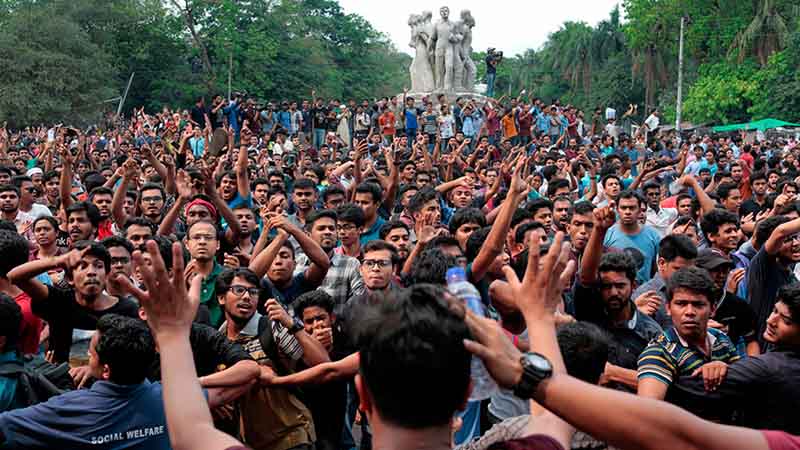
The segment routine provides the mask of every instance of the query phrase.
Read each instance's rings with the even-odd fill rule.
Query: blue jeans
[[[326,129],[315,128],[313,131],[314,132],[313,141],[313,146],[317,149],[319,149],[321,145],[326,142],[325,141]]]
[[[487,88],[486,95],[489,97],[494,97],[494,91],[495,85],[496,73],[487,73],[486,76],[487,84]]]

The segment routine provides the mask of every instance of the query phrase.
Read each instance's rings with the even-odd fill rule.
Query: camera
[[[494,48],[488,48],[487,51],[487,59],[492,61],[496,63],[498,63],[502,60],[503,56],[503,52],[502,51],[498,51]]]

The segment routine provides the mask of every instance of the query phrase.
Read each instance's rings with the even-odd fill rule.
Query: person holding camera
[[[503,56],[503,52],[498,52],[493,48],[489,48],[487,51],[487,55],[485,60],[486,66],[486,71],[487,87],[486,94],[489,98],[494,96],[494,90],[497,66],[501,61]]]

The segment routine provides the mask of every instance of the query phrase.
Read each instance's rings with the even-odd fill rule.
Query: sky
[[[433,12],[434,22],[438,20],[440,6],[449,6],[452,20],[458,20],[461,9],[470,9],[476,22],[473,32],[473,47],[475,51],[483,51],[492,46],[510,56],[521,54],[528,48],[538,49],[546,42],[548,34],[554,32],[566,21],[583,21],[593,26],[607,17],[615,5],[621,4],[621,0],[465,0],[447,2],[443,0],[438,2],[415,0],[339,0],[340,5],[348,13],[357,13],[369,21],[375,29],[388,35],[399,50],[411,54],[413,50],[409,45],[410,31],[407,22],[410,14],[429,10]]]

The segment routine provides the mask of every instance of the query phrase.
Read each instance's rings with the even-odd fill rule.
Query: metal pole
[[[676,122],[675,127],[680,140],[681,111],[682,107],[682,91],[683,69],[683,57],[684,39],[685,17],[682,15],[680,24],[678,66],[678,77],[676,111]]]
[[[116,117],[119,117],[122,111],[123,105],[125,101],[132,83],[135,73],[136,72],[132,72],[123,95],[118,106]]]
[[[231,98],[231,94],[232,76],[232,51],[229,55],[229,63],[228,84],[228,95],[227,97],[230,102]]]

